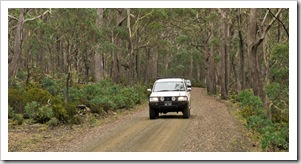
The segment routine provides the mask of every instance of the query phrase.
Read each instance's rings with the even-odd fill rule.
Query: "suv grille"
[[[164,97],[164,101],[172,101],[172,97]]]

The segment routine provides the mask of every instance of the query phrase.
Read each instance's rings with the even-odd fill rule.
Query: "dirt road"
[[[188,119],[182,119],[182,113],[169,113],[161,116],[157,119],[153,120],[149,119],[148,109],[147,105],[136,112],[120,118],[115,122],[103,126],[85,135],[85,137],[76,140],[60,151],[107,152],[234,152],[250,151],[252,146],[250,139],[243,133],[243,127],[230,112],[226,104],[206,95],[205,89],[193,88],[191,93],[192,99],[191,117]]]

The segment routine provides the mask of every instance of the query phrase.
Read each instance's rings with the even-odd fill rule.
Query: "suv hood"
[[[150,96],[151,97],[165,97],[180,96],[186,96],[185,91],[181,92],[152,92]]]

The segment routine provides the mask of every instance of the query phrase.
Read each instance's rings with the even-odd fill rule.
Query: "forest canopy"
[[[283,8],[242,8],[177,8],[173,9],[157,8],[108,8],[9,8],[8,13],[8,56],[9,94],[15,98],[20,92],[28,94],[32,89],[49,98],[54,96],[59,105],[65,102],[75,102],[76,98],[72,99],[77,93],[74,88],[81,90],[90,89],[84,85],[93,84],[102,85],[109,84],[119,89],[124,86],[135,87],[140,91],[137,96],[145,94],[140,87],[150,86],[157,77],[172,76],[184,76],[192,81],[193,87],[205,87],[209,95],[216,95],[223,99],[235,99],[243,104],[244,114],[252,123],[260,122],[262,118],[271,122],[266,123],[278,131],[277,126],[288,128],[288,109],[289,99],[288,95],[289,73],[289,9]],[[140,102],[140,98],[132,97],[130,106]],[[18,113],[23,113],[23,109],[15,105],[13,109]],[[284,138],[282,144],[278,148],[288,149]],[[251,96],[255,96],[253,105],[247,101]],[[88,102],[92,105],[98,104],[87,98]],[[57,110],[63,110],[63,106],[57,106]],[[64,114],[56,117],[63,120]],[[24,103],[32,103],[30,98],[30,102],[15,100]],[[118,103],[111,103],[112,108]],[[113,88],[109,93],[115,93]],[[256,108],[255,112],[249,108]],[[25,91],[20,91],[21,87]],[[48,90],[44,93],[43,89]]]

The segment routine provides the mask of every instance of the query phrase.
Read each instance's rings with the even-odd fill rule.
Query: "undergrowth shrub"
[[[129,87],[121,85],[114,84],[111,80],[102,80],[101,82],[94,84],[90,84],[85,86],[78,91],[78,101],[83,104],[87,105],[93,111],[91,112],[101,114],[104,112],[102,111],[114,110],[124,108],[131,108],[135,105],[141,103],[142,99],[146,99],[147,97],[146,87],[144,86],[137,86]]]
[[[84,118],[78,115],[75,115],[72,120],[72,123],[78,125],[84,123]]]
[[[52,106],[54,117],[58,119],[58,120],[63,122],[64,123],[68,123],[69,117],[67,110],[65,109],[63,103],[60,99],[56,98],[52,101],[51,106],[52,104]]]
[[[43,124],[44,123],[48,122],[53,116],[53,112],[51,107],[47,105],[44,105],[38,108],[38,112],[36,113],[36,117],[34,119],[38,122]]]
[[[57,121],[66,124],[78,124],[82,123],[82,118],[77,116],[77,105],[85,105],[91,109],[91,112],[101,116],[110,110],[115,110],[124,108],[129,109],[147,99],[148,93],[145,86],[138,85],[128,86],[121,84],[115,84],[109,79],[102,80],[98,83],[84,84],[74,84],[69,87],[68,98],[68,102],[65,104],[65,82],[52,79],[53,78],[46,76],[48,77],[42,77],[30,82],[27,86],[15,87],[9,87],[9,117],[13,117],[11,113],[18,113],[22,114],[35,122],[45,123],[50,122],[47,124],[55,125]],[[19,82],[18,85],[10,85],[13,86],[19,86]]]
[[[270,108],[272,115],[272,120],[275,122],[281,123],[282,122],[288,123],[289,113],[288,107],[289,101],[288,97],[289,97],[288,85],[287,87],[281,87],[281,84],[276,82],[274,82],[272,83],[267,84],[266,88],[267,94],[269,98],[270,102]]]
[[[265,132],[265,128],[271,126],[272,124],[272,122],[268,119],[259,115],[260,116],[256,115],[255,116],[251,116],[248,118],[246,127],[249,128],[250,128],[262,134]]]
[[[52,98],[51,94],[48,91],[41,88],[33,88],[29,87],[26,92],[26,97],[27,95],[26,101],[29,102],[35,101],[41,104],[47,104],[48,100],[51,100]]]
[[[23,113],[24,107],[25,106],[27,102],[26,98],[26,94],[24,90],[20,89],[18,89],[12,88],[8,90],[8,102],[9,106],[11,106],[13,108],[14,112],[19,113]]]
[[[262,136],[261,143],[261,148],[265,150],[266,151],[279,151],[288,150],[289,148],[289,131],[288,124],[281,125],[277,123],[274,123],[274,124],[270,126],[266,126],[263,130],[264,131]]]
[[[15,124],[20,125],[22,125],[24,121],[23,114],[20,114],[16,113],[12,115],[12,118]]]
[[[53,96],[56,95],[57,95],[58,91],[56,87],[56,82],[52,79],[48,77],[44,77],[41,81],[41,86],[50,92]]]
[[[77,113],[76,105],[72,103],[68,103],[64,105],[64,109],[65,109],[67,113],[67,117],[68,116],[66,120],[63,120],[68,123],[73,124],[77,123],[78,121],[75,117]]]
[[[29,116],[30,118],[34,118],[35,116],[35,112],[37,112],[39,107],[40,107],[40,104],[38,102],[34,101],[27,103],[25,107],[25,114]]]
[[[57,118],[53,117],[47,122],[46,121],[46,125],[51,126],[57,126],[61,123],[60,122]]]
[[[263,103],[262,102],[261,98],[257,96],[255,96],[252,90],[244,90],[242,91],[238,94],[237,99],[241,104],[242,107],[250,107],[254,109],[257,109],[262,108]]]
[[[40,105],[38,102],[34,101],[33,102],[27,103],[27,105],[25,107],[25,113],[31,118],[35,121],[39,123],[45,123],[49,121],[53,116],[53,112],[51,107],[47,105]]]
[[[289,143],[288,128],[288,110],[285,109],[286,105],[282,100],[278,100],[280,95],[274,95],[279,92],[280,88],[278,84],[268,86],[267,93],[269,97],[271,97],[270,109],[266,109],[262,107],[262,103],[261,99],[257,96],[255,96],[251,90],[245,90],[239,93],[236,97],[236,99],[239,103],[241,107],[241,111],[240,112],[243,117],[247,120],[246,127],[261,134],[261,142],[260,146],[263,151],[287,151]]]
[[[8,117],[9,119],[12,118],[15,113],[16,112],[12,109],[14,108],[9,105],[8,108]]]

